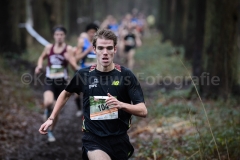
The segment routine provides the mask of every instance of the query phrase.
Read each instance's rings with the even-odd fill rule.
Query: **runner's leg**
[[[128,67],[131,71],[132,70],[134,65],[134,61],[135,49],[131,49],[128,53],[127,57],[128,56],[127,58],[128,60]]]
[[[101,150],[96,150],[92,151],[88,151],[87,153],[89,160],[111,160],[111,159],[107,153]]]
[[[44,101],[44,107],[47,112],[46,119],[49,118],[49,117],[51,114],[53,108],[54,102],[55,104],[54,97],[54,93],[52,91],[48,90],[46,90],[43,95]],[[55,141],[55,137],[53,136],[52,131],[57,121],[57,116],[53,122],[52,126],[48,129],[48,140],[49,142],[53,142]]]
[[[52,91],[50,90],[46,90],[43,94],[43,98],[44,108],[50,110],[53,108],[54,100],[54,95]],[[48,117],[46,118],[49,118],[50,114],[51,113],[48,113]]]
[[[56,101],[63,90],[65,89],[66,85],[66,80],[63,78],[59,79],[55,79],[53,82],[52,88],[53,94],[53,99],[54,97],[53,104],[52,106],[54,107],[56,102]],[[57,115],[54,119],[53,123],[50,129],[51,130],[53,130],[58,120],[58,116]]]
[[[83,112],[82,113],[83,103],[83,94],[81,91],[79,95],[76,94],[75,99],[75,100],[77,107],[78,111],[76,112],[76,116],[79,117],[81,116]]]

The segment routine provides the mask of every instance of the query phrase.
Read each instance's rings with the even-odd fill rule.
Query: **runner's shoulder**
[[[53,44],[48,44],[45,46],[45,50],[50,50],[52,48]]]
[[[75,48],[70,45],[67,45],[67,51],[71,51],[69,50],[73,51],[74,49]]]
[[[127,75],[132,74],[134,73],[128,68],[121,65],[120,68],[121,66],[121,72]]]
[[[77,47],[78,49],[82,49],[84,43],[84,39],[80,37],[79,36],[77,43]]]
[[[79,36],[80,39],[86,39],[84,38],[88,39],[88,34],[86,32],[82,32]]]
[[[54,44],[47,44],[44,49],[44,53],[48,55],[49,54],[51,49],[53,45]]]
[[[83,74],[88,74],[90,70],[91,66],[88,67],[79,69],[77,72],[77,73],[82,75]]]

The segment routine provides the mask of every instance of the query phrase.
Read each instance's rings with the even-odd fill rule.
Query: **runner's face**
[[[63,43],[65,40],[65,33],[62,31],[55,31],[54,34],[54,39],[56,43]]]
[[[92,41],[93,38],[96,32],[96,30],[92,29],[91,29],[87,31],[87,33],[91,41]]]
[[[97,57],[97,60],[98,64],[104,67],[107,67],[113,63],[113,59],[116,52],[116,47],[114,47],[114,45],[113,40],[106,39],[102,39],[98,38],[96,42],[96,49],[94,46],[94,51]]]

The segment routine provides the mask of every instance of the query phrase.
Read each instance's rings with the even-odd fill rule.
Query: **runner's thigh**
[[[101,150],[96,150],[92,151],[88,151],[87,153],[89,160],[111,160],[111,159],[108,154]]]
[[[44,100],[44,104],[47,105],[52,105],[50,104],[54,103],[54,95],[52,91],[48,90],[44,92],[43,96]]]

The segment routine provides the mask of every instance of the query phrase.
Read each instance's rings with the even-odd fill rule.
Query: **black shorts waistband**
[[[100,136],[88,131],[84,131],[83,134],[87,136],[87,135],[92,136],[94,136],[100,138],[104,138],[102,139],[106,138],[108,139],[111,138],[109,139],[113,138],[116,139],[117,137],[128,136],[127,133],[127,132],[117,135],[112,135],[104,136]]]

